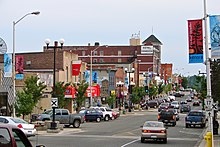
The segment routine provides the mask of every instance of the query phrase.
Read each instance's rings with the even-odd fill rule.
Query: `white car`
[[[171,95],[167,97],[171,98],[170,99],[170,101],[175,101],[176,100],[175,96]]]
[[[97,109],[101,110],[103,114],[103,117],[105,121],[109,121],[109,119],[112,119],[112,110],[106,107],[100,107],[96,106],[98,107],[91,107],[89,108]]]
[[[16,126],[22,130],[27,137],[35,136],[36,134],[36,129],[34,124],[30,124],[22,119],[20,118],[16,118],[4,116],[0,116],[0,123],[10,124]]]
[[[171,106],[175,107],[173,108],[175,109],[179,109],[179,105],[180,106],[178,101],[173,101],[172,103],[171,101]]]

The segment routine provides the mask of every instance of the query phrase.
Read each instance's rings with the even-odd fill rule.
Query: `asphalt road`
[[[30,139],[33,145],[39,144],[43,144],[47,147],[136,147],[147,146],[151,147],[151,146],[155,147],[159,146],[168,147],[192,147],[197,146],[202,136],[204,129],[198,128],[185,128],[184,118],[186,114],[180,114],[180,119],[175,127],[168,126],[168,140],[167,144],[156,142],[151,142],[141,143],[140,139],[141,131],[140,126],[147,120],[157,120],[157,109],[152,109],[147,111],[136,112],[132,114],[129,114],[122,116],[115,120],[107,122],[103,122],[99,123],[93,122],[86,123],[81,125],[80,129],[70,128],[65,128],[65,130],[60,133],[56,134],[45,134],[39,135]],[[200,107],[196,107],[192,109],[200,109]]]

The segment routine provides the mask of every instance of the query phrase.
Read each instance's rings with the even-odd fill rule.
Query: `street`
[[[89,146],[104,147],[131,147],[136,146],[134,147],[149,146],[159,146],[170,147],[174,146],[183,147],[187,146],[190,147],[197,146],[199,142],[202,137],[203,131],[206,129],[196,128],[185,128],[184,117],[185,119],[186,114],[180,113],[180,119],[175,127],[169,126],[168,129],[168,140],[167,145],[159,142],[151,142],[141,143],[140,139],[141,131],[141,126],[145,121],[150,120],[157,120],[157,109],[148,109],[150,110],[138,111],[133,113],[120,116],[118,119],[112,121],[96,123],[97,122],[88,122],[83,124],[79,129],[71,128],[64,128],[64,131],[57,134],[45,134],[39,135],[30,139],[33,145],[40,144],[46,145],[46,147],[56,147],[60,146],[67,147],[85,147]],[[202,107],[196,107],[192,109],[198,109]]]

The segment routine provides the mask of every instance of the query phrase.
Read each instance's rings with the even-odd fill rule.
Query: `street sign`
[[[206,112],[206,116],[209,117],[214,117],[214,111],[213,110],[209,110],[207,111]]]
[[[213,99],[207,98],[206,97],[205,102],[206,107],[211,108],[213,103]]]
[[[218,104],[217,103],[213,103],[212,105],[212,109],[217,110],[218,110]]]
[[[55,107],[53,108],[58,107],[58,98],[51,98],[51,106],[52,108]]]

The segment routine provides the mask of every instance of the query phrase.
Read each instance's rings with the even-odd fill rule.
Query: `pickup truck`
[[[201,128],[204,128],[206,125],[206,115],[205,111],[201,110],[191,110],[187,115],[185,118],[185,124],[186,128],[193,126],[195,127],[197,125],[201,126]]]
[[[176,116],[173,109],[169,109],[167,110],[161,110],[158,114],[158,121],[160,121],[166,124],[170,124],[169,123],[173,125],[174,127],[176,124]]]
[[[73,125],[74,128],[79,128],[81,123],[85,122],[84,121],[84,117],[78,114],[70,114],[69,110],[65,109],[55,109],[55,121],[59,121],[61,123],[59,124],[64,124],[66,128],[67,127],[70,127],[68,126]],[[53,115],[53,111],[54,110],[50,109],[46,111],[42,114],[36,114],[32,115],[32,117],[34,116],[37,118],[31,120],[33,121],[37,121],[52,120]]]
[[[29,141],[27,137],[23,132],[22,130],[17,127],[13,125],[0,123],[0,146],[3,147],[20,147],[18,146],[26,147],[32,147],[32,145],[30,141]],[[36,147],[46,147],[43,145],[36,145]]]

